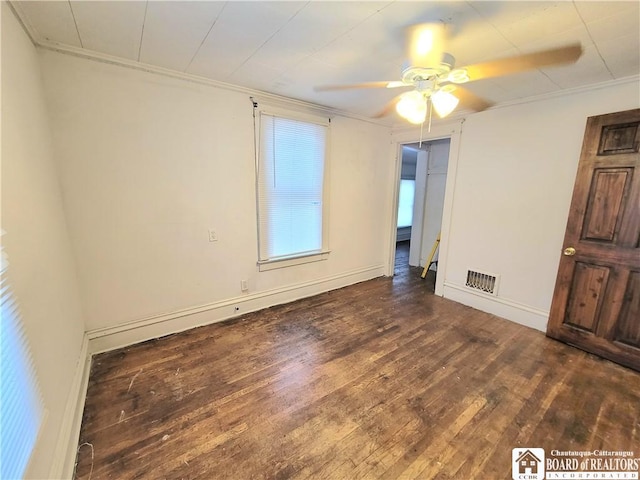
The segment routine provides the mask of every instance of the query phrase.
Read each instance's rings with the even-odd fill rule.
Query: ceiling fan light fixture
[[[459,99],[449,92],[444,90],[439,90],[431,96],[433,107],[440,118],[444,118],[448,115],[455,109],[459,102]]]
[[[396,105],[396,110],[398,114],[413,124],[421,124],[425,121],[427,112],[427,101],[423,94],[415,90],[414,91],[406,92],[402,95]]]

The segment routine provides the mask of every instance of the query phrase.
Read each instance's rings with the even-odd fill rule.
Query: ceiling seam
[[[78,26],[73,8],[70,0],[68,0],[67,4],[68,3],[70,10],[74,23],[75,28],[81,48],[85,48],[84,47]]]
[[[23,30],[29,38],[31,42],[34,46],[38,46],[40,41],[35,38],[37,33],[33,27],[26,24],[26,22],[18,12],[17,10],[18,6],[13,4],[15,3],[11,0],[7,0],[7,4],[12,13],[20,25]]]
[[[44,41],[39,44],[39,48],[60,54],[67,55],[87,60],[162,76],[201,85],[250,95],[256,97],[266,98],[266,103],[276,103],[297,107],[318,111],[322,115],[337,115],[366,122],[378,126],[387,127],[391,126],[384,122],[375,120],[368,117],[337,108],[311,102],[253,88],[228,83],[176,70],[141,63],[134,60],[129,60],[76,47]]]
[[[138,52],[137,61],[140,62],[142,45],[144,36],[144,30],[145,28],[147,11],[149,2],[148,3],[148,0],[145,3],[145,10],[142,25]]]
[[[394,3],[396,2],[394,1],[388,3],[379,9],[375,11],[359,22],[351,27],[341,34],[325,44],[319,49],[321,50],[334,43],[339,39],[347,35],[355,29],[376,15],[378,15],[382,11]]]
[[[519,51],[511,41],[505,37],[499,29],[484,15],[478,10],[474,7],[473,2],[467,1],[467,5],[473,9],[478,15],[481,18],[485,21],[506,41],[510,44],[517,50]],[[491,79],[486,79],[495,87],[500,88],[504,92],[509,90],[504,88],[501,84],[497,83]]]
[[[348,29],[344,32],[322,46],[320,47],[311,54],[306,56],[298,61],[292,64],[289,68],[294,68],[306,60],[310,58],[315,56],[318,52],[324,49],[338,40],[347,35],[355,29],[376,15],[380,14],[380,12],[391,5],[397,1],[395,0],[388,3],[379,9],[375,11],[359,22]],[[278,79],[282,78],[283,74],[279,74],[277,78]]]
[[[508,38],[505,36],[499,28],[477,9],[474,7],[473,2],[467,1],[466,3],[481,17],[507,42],[515,49],[519,52],[522,53],[518,47]]]
[[[232,76],[254,56],[259,51],[272,39],[287,25],[303,10],[312,2],[308,1],[299,9],[277,30],[271,35],[239,65],[229,74],[224,78],[228,78]]]
[[[589,29],[576,4],[575,0],[573,0],[572,3],[577,14],[583,24],[586,31],[593,44],[594,47],[598,55],[606,69],[609,74],[610,74],[611,78],[615,79],[614,75],[611,71],[600,51],[595,40],[591,34]]]
[[[487,23],[491,25],[498,34],[516,50],[521,54],[523,53],[519,47],[513,43],[510,39],[506,37],[498,27],[479,11],[473,6],[473,2],[467,1],[466,3],[482,17]],[[539,69],[535,69],[544,76],[553,84],[557,87],[562,90],[564,88],[554,81],[547,73],[542,70],[538,68]]]
[[[203,38],[200,44],[196,50],[192,57],[186,66],[182,71],[186,73],[198,54],[208,37],[219,19],[226,7],[228,3],[226,1],[218,14],[214,19],[212,24]]]

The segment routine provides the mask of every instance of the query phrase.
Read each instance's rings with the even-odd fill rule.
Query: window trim
[[[329,246],[329,181],[331,141],[331,118],[308,113],[279,108],[269,105],[265,107],[256,107],[254,111],[256,119],[254,133],[256,142],[255,157],[255,184],[256,206],[257,252],[257,260],[258,272],[267,271],[326,260],[328,259],[330,251]],[[260,258],[261,235],[260,226],[260,205],[259,190],[261,158],[262,124],[263,115],[283,118],[296,121],[316,124],[326,128],[325,149],[322,184],[322,228],[321,249],[265,259]]]
[[[268,271],[303,264],[327,260],[329,256],[330,250],[322,251],[315,251],[312,253],[306,253],[295,255],[275,258],[267,260],[258,260],[257,264],[260,271]]]

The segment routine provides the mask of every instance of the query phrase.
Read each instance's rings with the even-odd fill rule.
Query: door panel
[[[640,348],[640,321],[637,320],[640,318],[640,272],[631,272],[627,284],[620,315],[616,323],[617,328],[614,340],[636,348]]]
[[[601,155],[607,155],[629,153],[638,153],[637,139],[638,133],[638,122],[632,122],[627,124],[605,125],[603,128],[598,154]]]
[[[577,262],[575,268],[572,285],[569,297],[569,302],[565,319],[565,323],[574,327],[590,332],[595,333],[597,329],[599,316],[607,284],[609,273],[609,269],[605,267],[594,266],[581,262]]]
[[[640,127],[640,109],[588,118],[567,227],[547,331],[547,335],[640,371]]]
[[[632,169],[596,169],[594,172],[591,190],[589,197],[589,203],[585,217],[585,225],[583,229],[583,239],[613,242],[614,237],[621,220],[624,195],[627,191]]]

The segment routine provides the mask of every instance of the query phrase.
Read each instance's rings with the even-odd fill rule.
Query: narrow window
[[[43,417],[43,407],[25,334],[16,301],[8,284],[7,277],[8,263],[4,250],[1,255],[0,274],[0,434],[0,449],[2,456],[0,463],[0,478],[23,478],[39,432]]]
[[[258,171],[259,262],[268,262],[319,254],[325,250],[324,233],[324,186],[325,160],[328,129],[328,125],[309,122],[267,114],[263,112],[260,117],[260,141]]]
[[[415,180],[403,179],[400,182],[397,228],[399,228],[412,226],[413,209],[415,192]]]

